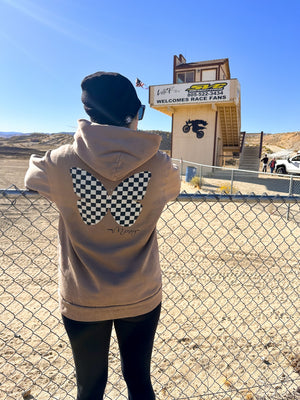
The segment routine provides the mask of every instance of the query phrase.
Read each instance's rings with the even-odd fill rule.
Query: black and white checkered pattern
[[[151,175],[151,172],[145,171],[137,173],[127,178],[118,185],[110,196],[107,191],[100,181],[88,172],[79,168],[73,167],[70,171],[72,178],[74,192],[81,198],[77,202],[78,209],[83,220],[86,224],[91,225],[98,224],[106,214],[109,209],[118,224],[125,227],[131,226],[140,215],[142,208],[140,201],[144,198]]]

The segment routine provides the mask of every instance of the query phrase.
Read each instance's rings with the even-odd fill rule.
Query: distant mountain
[[[12,132],[0,132],[0,137],[4,137],[7,138],[14,136],[25,135],[30,135],[30,133],[13,132]]]
[[[33,133],[13,132],[0,132],[0,137],[9,138],[15,136],[27,136],[32,135],[37,133]],[[75,132],[60,132],[58,133],[38,133],[39,134],[48,134],[46,135],[53,134],[65,134],[74,135]]]

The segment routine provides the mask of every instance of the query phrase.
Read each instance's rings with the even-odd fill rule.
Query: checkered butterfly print
[[[117,224],[127,227],[132,225],[139,216],[142,210],[142,204],[139,202],[144,198],[151,175],[151,172],[145,171],[137,173],[127,178],[118,185],[110,196],[102,183],[91,174],[82,169],[73,166],[70,170],[72,179],[74,192],[81,198],[77,202],[78,209],[83,220],[87,225],[94,225],[101,221],[109,209]]]

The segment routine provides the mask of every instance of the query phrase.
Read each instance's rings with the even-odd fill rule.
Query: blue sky
[[[242,111],[242,130],[249,132],[259,132],[274,133],[300,130],[300,78],[300,49],[299,42],[300,0],[217,0],[211,1],[205,0],[153,0],[149,1],[113,0],[0,0],[0,131],[43,132],[75,131],[78,119],[87,117],[82,107],[80,83],[83,77],[98,70],[114,71],[126,75],[134,84],[136,76],[148,85],[172,83],[173,55],[183,54],[188,62],[228,58],[232,77],[238,79],[241,85]],[[140,99],[147,106],[144,120],[139,124],[139,129],[171,130],[171,118],[148,107],[148,90],[136,88]]]

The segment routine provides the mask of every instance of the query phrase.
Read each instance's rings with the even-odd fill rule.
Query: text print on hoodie
[[[29,189],[34,190],[56,203],[60,214],[59,223],[59,298],[62,314],[71,319],[81,321],[96,321],[136,316],[149,312],[161,302],[162,293],[156,225],[162,211],[167,202],[176,198],[180,190],[180,181],[179,172],[165,153],[159,151],[161,136],[114,126],[101,125],[84,120],[79,120],[79,126],[74,138],[73,144],[62,146],[46,153],[44,157],[31,156],[29,168],[25,177],[25,186]]]

